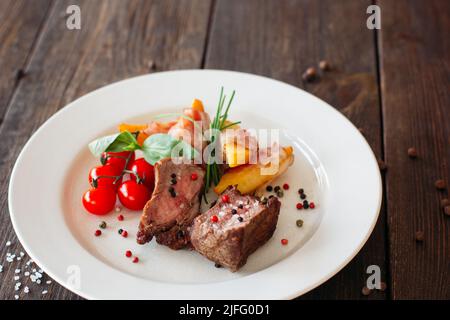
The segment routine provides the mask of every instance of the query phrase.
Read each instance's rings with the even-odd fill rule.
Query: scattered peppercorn
[[[278,195],[276,196],[280,198],[284,196],[284,192],[282,190],[278,190],[276,194]]]
[[[266,197],[261,197],[261,203],[263,204],[267,204],[268,200]]]
[[[314,202],[310,202],[309,204],[309,208],[312,209],[316,208],[315,207],[315,203]]]
[[[314,67],[310,67],[308,68],[307,68],[305,72],[304,72],[302,76],[303,80],[307,81],[311,81],[315,79],[317,74],[317,72],[315,68]]]
[[[277,192],[281,189],[280,186],[275,186],[274,188],[274,192]]]
[[[176,174],[174,173],[172,173],[171,176],[172,179],[176,178]]]
[[[331,67],[330,66],[329,62],[325,60],[321,60],[319,63],[319,68],[323,71],[329,71]]]
[[[423,231],[417,231],[415,235],[415,238],[417,242],[422,242],[424,239],[424,235]]]
[[[446,206],[444,209],[444,211],[445,215],[450,216],[450,206]]]
[[[289,184],[285,183],[284,185],[283,183],[283,188],[284,190],[288,190],[289,188]]]
[[[266,187],[266,191],[271,192],[273,189],[274,188],[270,185],[269,185],[267,186]]]
[[[304,210],[305,209],[309,209],[309,205],[308,201],[305,200],[303,203]]]
[[[216,215],[212,215],[214,216],[211,216],[211,221],[215,223],[218,222],[218,217]]]
[[[125,238],[128,236],[128,232],[125,230],[123,230],[121,234],[123,238],[124,236]]]
[[[364,296],[368,296],[371,292],[371,288],[370,290],[367,286],[364,286],[362,289],[362,293]]]
[[[239,209],[243,209],[243,205],[241,204],[239,204],[238,207]]]
[[[94,234],[96,237],[100,236],[102,234],[101,230],[99,230],[97,229]]]
[[[184,237],[184,231],[182,230],[178,230],[176,234],[177,239],[180,239]]]
[[[440,179],[435,182],[435,187],[439,190],[444,190],[446,188],[446,184],[444,180]]]
[[[417,152],[415,148],[411,147],[410,147],[407,152],[409,157],[412,158],[416,158],[417,156]]]
[[[138,257],[134,257],[132,262],[134,263],[138,263],[139,262],[139,258]]]
[[[216,262],[214,266],[217,268],[221,268],[223,267],[219,264],[217,263]]]
[[[442,199],[441,202],[441,207],[444,208],[449,205],[450,205],[450,203],[449,199],[445,198],[446,199]]]
[[[381,171],[385,171],[387,170],[387,166],[383,160],[379,159],[378,162],[379,168]]]
[[[126,258],[127,257],[131,257],[132,256],[132,252],[129,250],[128,249],[125,253]]]
[[[298,226],[299,228],[303,226],[303,220],[300,219],[296,221],[297,228]]]
[[[231,212],[233,215],[237,214],[237,210],[236,209],[232,209]]]
[[[303,194],[304,193],[304,189],[302,188],[301,187],[298,191],[299,194]]]
[[[173,187],[169,187],[168,191],[171,193],[175,191]]]
[[[302,203],[298,203],[297,202],[296,207],[298,210],[303,209],[303,204]]]
[[[117,219],[120,221],[123,221],[124,220],[124,216],[122,215],[118,215]]]
[[[176,179],[172,179],[170,182],[171,185],[176,185],[177,184],[177,180]]]
[[[118,232],[120,234],[124,233],[123,232],[123,229],[119,229]]]
[[[102,221],[99,225],[99,226],[101,229],[105,229],[107,225],[105,221]]]
[[[302,200],[306,199],[306,194],[302,193],[301,195],[300,193],[300,197]]]
[[[198,175],[196,173],[192,173],[191,176],[191,180],[193,180],[194,181],[198,179]]]
[[[222,202],[228,203],[229,201],[229,196],[225,194],[224,196],[223,194],[221,198]]]
[[[241,222],[243,222],[244,219],[242,217],[238,217],[238,221]]]
[[[283,245],[287,245],[288,243],[288,239],[281,239],[281,244]]]

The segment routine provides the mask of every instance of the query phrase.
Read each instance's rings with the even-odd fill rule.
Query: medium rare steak
[[[194,218],[199,214],[200,206],[200,197],[204,182],[204,169],[197,165],[191,164],[176,164],[169,158],[158,161],[155,165],[155,188],[153,192],[152,197],[147,203],[143,210],[137,235],[137,243],[142,244],[150,241],[155,235],[158,243],[166,245],[174,249],[179,249],[185,246],[189,243],[189,234],[186,229],[191,225]]]
[[[191,243],[195,250],[209,259],[235,272],[246,263],[248,256],[270,239],[275,230],[281,205],[279,200],[275,197],[268,199],[267,203],[263,204],[259,199],[253,196],[242,196],[239,191],[233,187],[229,187],[222,195],[214,206],[206,212],[195,218],[191,231]],[[223,201],[224,196],[227,201]]]

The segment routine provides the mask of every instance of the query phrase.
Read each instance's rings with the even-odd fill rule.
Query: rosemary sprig
[[[233,91],[224,112],[223,111],[226,99],[226,95],[224,93],[224,89],[225,88],[221,87],[218,105],[215,116],[213,120],[210,125],[210,128],[213,133],[210,138],[210,143],[218,143],[219,137],[215,135],[217,135],[217,131],[219,132],[223,130],[232,126],[240,123],[240,121],[229,124],[225,124],[227,120],[230,107],[235,95],[235,91]],[[205,185],[204,192],[204,198],[207,203],[206,195],[211,185],[211,181],[215,186],[219,183],[221,176],[219,165],[214,161],[211,164],[211,159],[209,155],[206,165]]]

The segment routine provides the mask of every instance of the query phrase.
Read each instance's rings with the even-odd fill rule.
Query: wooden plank
[[[49,0],[36,1],[16,0],[6,0],[0,2],[0,82],[0,124],[2,123],[8,104],[17,85],[22,75],[19,70],[23,70],[36,41],[40,30],[44,22],[50,7],[51,1]]]
[[[149,1],[124,1],[120,0],[82,1],[65,0],[56,2],[36,49],[26,69],[28,75],[20,83],[12,100],[0,131],[0,139],[11,142],[0,145],[2,160],[0,167],[0,243],[3,248],[6,241],[10,239],[13,243],[7,250],[12,253],[18,253],[21,249],[11,225],[7,208],[7,196],[8,178],[17,155],[30,135],[51,115],[67,103],[89,91],[111,82],[146,73],[156,68],[149,66],[149,61],[154,60],[157,70],[180,68],[197,68],[201,66],[210,9],[210,1],[199,0]],[[31,290],[28,295],[21,294],[22,299],[72,299],[78,297],[53,282],[49,287],[49,293],[43,296],[38,286],[22,278],[22,288],[27,284]],[[15,292],[13,279],[15,267],[24,268],[26,259],[9,264],[5,263],[0,283],[0,299],[13,299]],[[68,4],[78,4],[81,8],[82,25],[81,30],[70,30],[66,29],[65,12]],[[58,150],[47,150],[50,156]],[[6,252],[2,248],[2,260]]]
[[[366,9],[371,1],[291,1],[228,0],[217,1],[206,59],[206,68],[231,69],[259,74],[281,80],[308,90],[331,104],[341,111],[357,126],[363,128],[367,138],[377,156],[381,157],[382,151],[380,113],[377,83],[374,33],[366,28]],[[379,265],[385,281],[386,264],[385,247],[384,210],[371,237],[361,252],[345,269],[325,284],[305,296],[305,298],[342,298],[355,299],[362,298],[361,291],[367,278],[366,269],[369,265]],[[307,67],[316,65],[322,59],[327,59],[333,66],[333,70],[323,75],[320,80],[310,84],[302,82],[302,74]],[[374,292],[367,298],[374,299],[382,299],[386,297],[386,292]]]
[[[385,149],[385,156],[388,168],[386,177],[390,251],[390,270],[392,281],[392,299],[450,299],[450,221],[448,216],[444,216],[439,204],[441,199],[448,197],[448,191],[440,192],[434,188],[435,179],[443,179],[449,186],[450,170],[450,120],[449,115],[450,97],[449,93],[450,53],[448,34],[450,27],[450,2],[437,0],[429,1],[383,1],[379,3],[382,14],[382,25],[379,42],[381,61],[382,99],[384,123]],[[407,151],[409,147],[415,147],[418,153],[418,158],[413,160],[408,158]],[[424,231],[424,243],[417,243],[414,236],[417,231]]]

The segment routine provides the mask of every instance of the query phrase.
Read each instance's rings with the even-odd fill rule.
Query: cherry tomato
[[[92,188],[84,193],[82,200],[83,205],[87,211],[93,214],[98,215],[104,215],[112,211],[115,205],[116,201],[116,194],[114,190],[110,188]]]
[[[92,182],[95,178],[97,181],[97,186],[92,187],[99,188],[112,188],[117,189],[121,181],[121,177],[116,183],[114,183],[116,179],[115,177],[108,178],[110,177],[102,177],[105,176],[113,176],[117,175],[117,167],[111,164],[104,164],[106,165],[99,166],[92,168],[89,174],[88,179],[90,184],[92,185]]]
[[[117,174],[121,174],[125,166],[126,161],[131,152],[131,154],[130,159],[127,166],[127,169],[130,169],[131,165],[135,158],[135,152],[125,151],[121,152],[104,152],[101,157],[102,157],[102,164],[110,164],[116,166],[118,171]]]
[[[151,193],[149,189],[143,184],[132,180],[124,181],[119,187],[118,192],[119,199],[122,204],[127,208],[133,210],[142,210],[147,202],[151,198]]]
[[[143,180],[144,185],[148,187],[150,191],[153,191],[154,185],[154,167],[150,164],[143,158],[139,158],[134,161],[131,166],[130,170],[137,173],[139,177]],[[130,175],[132,180],[136,181],[136,176],[132,174]]]

